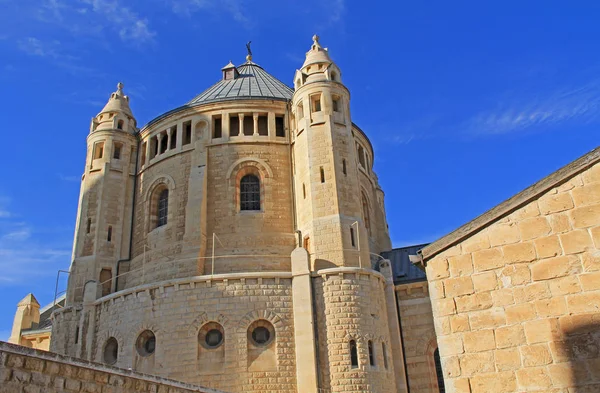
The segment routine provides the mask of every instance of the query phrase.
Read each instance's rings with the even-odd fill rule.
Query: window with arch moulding
[[[374,366],[376,365],[375,360],[373,344],[371,340],[368,341],[368,346],[369,362],[370,366]]]
[[[260,203],[260,181],[258,177],[252,174],[248,174],[243,177],[240,181],[240,211],[260,211],[261,208]]]
[[[358,356],[356,342],[355,340],[350,340],[349,345],[350,356],[351,368],[358,368]]]

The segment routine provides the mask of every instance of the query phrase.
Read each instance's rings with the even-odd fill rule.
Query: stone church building
[[[49,350],[58,354],[228,392],[329,393],[333,392],[414,393],[463,392],[521,392],[588,393],[600,391],[600,152],[599,148],[432,244],[392,250],[384,206],[384,193],[373,170],[374,150],[365,132],[351,120],[349,91],[343,82],[342,73],[316,35],[303,63],[293,76],[293,89],[269,74],[248,55],[244,64],[223,66],[220,80],[187,103],[161,115],[139,129],[121,83],[91,123],[77,217],[72,260],[64,306],[53,310]],[[30,332],[46,323],[28,297],[19,306],[11,341],[35,347]]]

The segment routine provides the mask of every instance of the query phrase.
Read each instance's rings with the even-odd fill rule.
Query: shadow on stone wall
[[[555,362],[550,368],[550,376],[553,381],[554,387],[560,387],[569,388],[569,393],[595,393],[600,392],[600,314],[570,317],[570,326],[563,330],[563,340],[551,344]],[[583,317],[589,321],[581,324],[576,322]]]

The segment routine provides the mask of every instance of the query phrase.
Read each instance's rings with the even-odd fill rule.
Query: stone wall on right
[[[447,392],[474,393],[532,392],[585,393],[600,392],[600,148],[590,153],[424,249],[422,253],[428,279],[435,326]]]

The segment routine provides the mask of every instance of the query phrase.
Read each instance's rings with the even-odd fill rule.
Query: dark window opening
[[[370,366],[375,366],[375,359],[373,346],[372,341],[369,340],[368,343],[368,348],[369,360]]]
[[[387,353],[385,343],[382,342],[382,352],[384,364],[385,369],[388,369],[388,364]]]
[[[346,161],[344,158],[342,162],[342,166],[343,174],[346,175],[347,175],[347,172]]]
[[[191,120],[187,122],[183,123],[183,134],[182,143],[183,145],[187,145],[191,143],[192,133],[192,129]]]
[[[150,159],[151,157],[151,159],[155,157],[157,155],[158,151],[158,146],[159,148],[158,141],[158,137],[156,136],[152,138],[151,153]]]
[[[123,120],[119,120],[117,124],[117,129],[122,130],[124,126],[124,122]]]
[[[77,326],[75,332],[75,341],[74,339],[75,344],[77,344],[79,340],[79,326]]]
[[[337,97],[333,97],[332,100],[332,108],[334,112],[340,112],[340,99]]]
[[[159,227],[167,224],[168,212],[168,202],[169,190],[165,189],[161,191],[158,199],[157,220],[157,227]]]
[[[320,112],[321,110],[321,103],[320,96],[319,95],[311,97],[312,105],[312,112]]]
[[[306,188],[304,182],[302,186],[303,190],[303,198],[306,199]]]
[[[173,126],[171,130],[171,139],[169,149],[174,149],[176,148],[177,140],[177,126]]]
[[[303,243],[303,248],[306,249],[307,252],[310,253],[310,237],[308,236],[304,238]]]
[[[268,117],[265,115],[258,117],[258,134],[262,136],[267,136],[268,134]]]
[[[101,159],[103,156],[103,152],[104,142],[99,142],[101,143],[96,143],[94,146],[94,151],[93,158],[96,159]]]
[[[88,218],[87,221],[87,226],[86,233],[88,233],[88,235],[91,231],[91,218]]]
[[[356,343],[353,339],[349,342],[350,352],[351,368],[357,368],[358,366],[358,357]]]
[[[362,197],[362,204],[363,212],[364,224],[369,234],[371,233],[370,221],[369,206],[368,201],[366,197],[363,192]]]
[[[325,183],[325,175],[323,167],[320,167],[320,173],[321,183]]]
[[[271,334],[270,333],[269,329],[263,326],[259,326],[252,331],[252,338],[255,344],[262,345],[266,344],[270,339]]]
[[[260,182],[258,177],[254,175],[245,175],[240,182],[240,210],[259,211],[260,209]]]
[[[107,237],[107,242],[111,242],[112,238],[112,226],[108,226]]]
[[[433,355],[434,356],[434,360],[437,379],[439,391],[441,393],[445,393],[445,386],[443,377],[443,373],[440,356],[439,355],[439,350],[437,347]]]
[[[221,138],[222,136],[222,121],[220,117],[218,118],[214,118],[213,127],[213,138]]]
[[[120,159],[121,155],[121,151],[122,145],[120,144],[115,143],[114,145],[113,158],[116,159]]]
[[[100,273],[99,279],[102,292],[102,296],[106,296],[110,294],[111,293],[112,277],[112,271],[109,269],[102,269]]]
[[[107,341],[104,348],[103,355],[103,361],[107,364],[111,365],[116,363],[118,358],[118,342],[114,337],[110,337]]]
[[[358,148],[358,157],[360,165],[364,168],[366,167],[365,162],[364,152],[364,148],[363,147],[359,145]]]
[[[355,239],[354,228],[352,227],[350,227],[350,234],[351,242],[351,246],[353,247],[357,246],[355,244]]]
[[[276,136],[279,137],[285,137],[284,118],[285,117],[280,116],[276,116],[275,119]]]
[[[248,116],[244,116],[243,125],[244,136],[248,136],[253,135],[254,131],[254,124],[253,117],[250,115],[246,115]]]
[[[164,134],[163,132],[162,137],[160,144],[160,154],[162,154],[167,151],[168,145],[168,136],[165,132]]]
[[[142,166],[145,165],[146,159],[146,154],[147,142],[143,142],[142,144],[141,159],[141,164]]]
[[[219,347],[223,340],[223,336],[222,332],[218,329],[211,329],[206,335],[205,339],[206,345],[212,348],[213,348]]]
[[[239,134],[240,126],[239,117],[237,116],[230,116],[230,136],[238,136]]]

